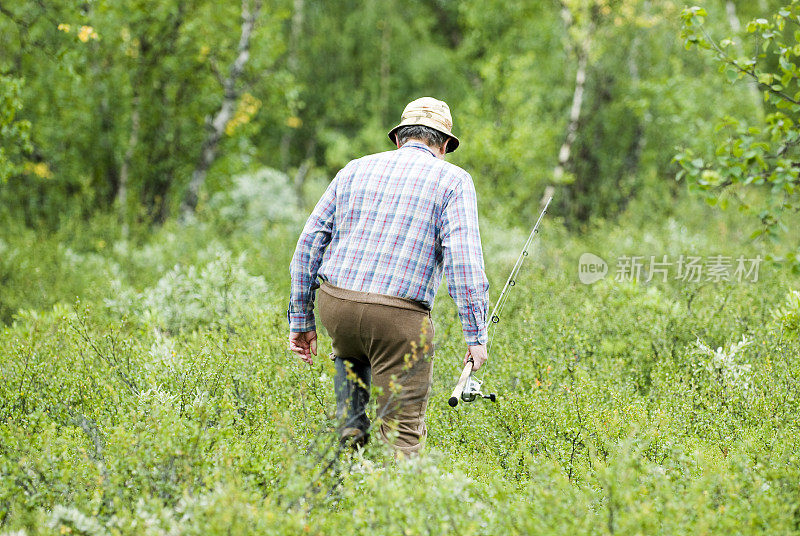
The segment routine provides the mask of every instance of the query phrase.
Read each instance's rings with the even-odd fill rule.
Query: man
[[[425,96],[406,105],[399,124],[388,133],[397,150],[370,155],[349,162],[335,177],[307,220],[291,262],[290,334],[289,349],[310,365],[318,350],[314,309],[315,290],[320,287],[319,314],[332,339],[338,418],[342,420],[339,431],[342,441],[362,446],[368,439],[370,423],[365,413],[371,382],[381,389],[377,402],[380,437],[405,454],[418,452],[426,435],[425,416],[432,379],[432,325],[430,311],[444,270],[450,294],[456,302],[468,348],[463,363],[472,362],[475,371],[486,361],[486,320],[488,304],[488,284],[484,270],[474,185],[468,172],[443,160],[444,155],[457,149],[460,140],[452,134],[452,119],[447,103]]]

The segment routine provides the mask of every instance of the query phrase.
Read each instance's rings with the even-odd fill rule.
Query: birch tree
[[[227,125],[232,118],[237,100],[240,94],[237,85],[246,65],[250,55],[250,40],[261,9],[261,0],[242,0],[242,15],[241,32],[236,57],[230,67],[228,76],[223,80],[223,99],[219,109],[208,125],[208,133],[202,147],[200,159],[193,173],[185,194],[181,208],[181,212],[184,217],[194,212],[198,202],[200,189],[205,181],[209,169],[216,159],[219,143],[223,136]]]
[[[595,25],[592,12],[597,7],[593,3],[571,0],[564,0],[561,5],[561,15],[565,25],[572,54],[575,60],[575,75],[574,88],[564,140],[558,152],[558,160],[553,172],[553,182],[559,184],[565,182],[565,170],[569,162],[572,146],[576,138],[583,104],[588,58]]]

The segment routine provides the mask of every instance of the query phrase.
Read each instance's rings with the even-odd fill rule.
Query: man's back
[[[414,300],[431,307],[433,299],[431,290],[435,291],[441,281],[442,263],[441,235],[443,210],[455,190],[462,190],[464,182],[472,183],[469,175],[458,167],[433,157],[424,145],[411,142],[399,150],[372,155],[350,162],[337,177],[335,187],[336,204],[335,223],[336,229],[319,274],[334,285],[353,290],[386,294]]]
[[[448,280],[448,288],[458,306],[467,341],[483,343],[488,285],[484,274],[474,186],[468,173],[456,166],[436,157],[424,143],[410,141],[398,150],[375,154],[352,161],[339,172],[317,205],[300,238],[292,265],[293,281],[293,296],[300,296],[302,301],[314,299],[295,292],[295,281],[306,290],[317,285],[308,279],[315,275],[335,286],[347,289],[411,299],[431,308],[444,270]],[[313,254],[324,250],[324,256],[316,260]]]

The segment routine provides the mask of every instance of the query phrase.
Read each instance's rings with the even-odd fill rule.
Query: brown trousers
[[[323,281],[318,297],[319,318],[331,337],[336,366],[337,416],[341,421],[340,434],[352,434],[355,428],[368,437],[370,424],[366,416],[370,380],[378,389],[376,417],[380,423],[379,432],[381,438],[403,453],[410,454],[421,449],[426,436],[425,415],[432,382],[433,326],[429,310],[417,302],[401,298],[338,288]]]

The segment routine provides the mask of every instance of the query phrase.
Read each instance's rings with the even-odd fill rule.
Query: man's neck
[[[445,152],[440,148],[431,146],[422,140],[417,139],[413,138],[409,138],[403,145],[412,142],[418,143],[423,145],[431,151],[436,158],[443,158]]]

